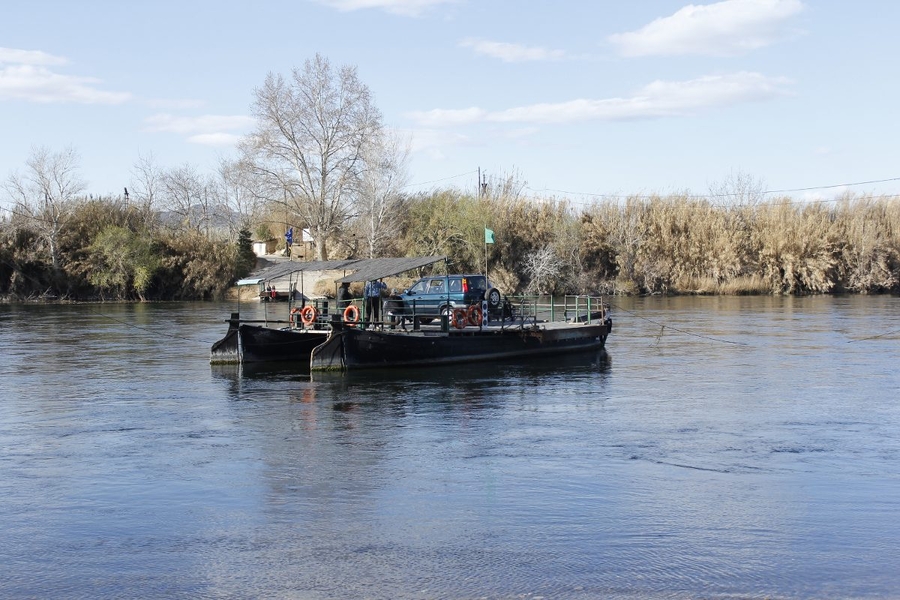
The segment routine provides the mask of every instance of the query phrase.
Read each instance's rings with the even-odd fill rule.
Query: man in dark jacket
[[[349,289],[349,282],[342,282],[337,292],[337,298],[338,308],[342,311],[349,305],[352,298],[352,294]]]

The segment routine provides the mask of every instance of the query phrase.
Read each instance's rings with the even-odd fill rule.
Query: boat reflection
[[[456,381],[483,381],[537,377],[565,377],[583,374],[608,373],[613,365],[609,353],[604,349],[590,351],[522,359],[496,360],[428,367],[377,369],[367,369],[352,371],[311,372],[308,365],[296,362],[273,362],[230,365],[211,365],[212,372],[215,377],[232,380],[242,379],[257,380],[331,382],[344,385],[353,384],[382,383],[388,381],[415,383],[444,383]]]

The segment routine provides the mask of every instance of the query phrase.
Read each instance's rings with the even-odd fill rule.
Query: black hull
[[[302,330],[276,329],[252,325],[242,324],[235,328],[230,328],[226,336],[212,347],[210,363],[217,364],[289,361],[300,362],[306,369],[313,349],[326,341],[329,332],[324,330]]]
[[[540,356],[600,349],[604,347],[611,326],[604,324],[564,324],[534,328],[491,328],[480,330],[442,332],[392,332],[370,331],[350,328],[333,332],[326,342],[314,349],[310,361],[310,370],[315,371],[400,367],[413,367],[521,357]]]
[[[211,348],[210,359],[210,364],[235,364],[240,363],[240,347],[238,335],[239,319],[239,313],[232,313],[230,319],[228,320],[229,326],[228,330],[224,338],[214,343]]]
[[[314,348],[325,342],[328,336],[328,331],[308,330],[282,330],[250,325],[240,325],[239,332],[242,349],[242,362],[301,361],[306,365]]]

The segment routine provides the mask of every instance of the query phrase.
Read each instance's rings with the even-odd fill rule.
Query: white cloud
[[[14,49],[0,47],[0,64],[49,65],[54,65],[56,66],[68,64],[68,60],[63,57],[57,57],[41,51]]]
[[[801,0],[727,0],[707,5],[688,5],[670,16],[657,19],[637,31],[611,35],[609,40],[623,56],[680,55],[714,55],[723,56],[739,54],[769,45],[785,37],[790,33],[785,25],[788,20],[803,10],[804,6]]]
[[[130,100],[132,96],[126,92],[109,92],[98,89],[96,84],[102,81],[95,78],[79,77],[57,74],[43,67],[24,64],[0,67],[0,99],[19,100],[43,103],[70,102],[89,104],[119,104]]]
[[[102,81],[95,78],[64,75],[55,72],[47,67],[67,65],[67,59],[39,51],[4,48],[0,48],[0,100],[20,100],[42,103],[71,102],[86,104],[119,104],[130,100],[132,96],[126,92],[110,92],[99,89],[98,84]]]
[[[145,121],[144,131],[157,132],[169,132],[187,136],[187,141],[197,144],[219,146],[226,146],[233,145],[241,138],[239,132],[252,128],[256,121],[251,117],[239,115],[204,115],[193,117],[176,116],[166,113],[149,116]]]
[[[380,9],[386,12],[406,16],[419,16],[431,8],[444,4],[454,3],[459,0],[317,0],[322,4],[329,6],[343,12],[348,12],[365,9]]]
[[[425,127],[451,127],[484,122],[545,124],[550,123],[568,123],[592,120],[605,120],[609,121],[690,115],[704,110],[750,102],[761,101],[788,94],[791,81],[785,78],[771,78],[758,73],[740,72],[732,74],[708,76],[686,81],[654,81],[629,97],[601,99],[580,99],[559,103],[543,103],[490,112],[476,107],[460,110],[439,109],[412,113],[408,116]]]
[[[565,57],[565,52],[561,50],[551,50],[540,47],[532,47],[516,44],[474,39],[467,39],[460,42],[459,46],[471,48],[478,54],[500,59],[505,62],[514,62],[560,60]]]

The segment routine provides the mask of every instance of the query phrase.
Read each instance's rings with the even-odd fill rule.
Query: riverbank
[[[450,258],[454,272],[481,272],[486,266],[491,280],[506,293],[584,294],[626,296],[649,294],[741,294],[900,293],[900,198],[847,196],[828,203],[809,203],[782,197],[756,203],[725,205],[687,194],[637,196],[576,206],[563,199],[525,199],[518,196],[479,198],[450,189],[415,198],[395,215],[397,230],[380,253],[396,256],[444,255]],[[189,227],[185,224],[160,227],[160,215],[139,213],[130,207],[101,200],[74,202],[58,232],[41,229],[41,221],[17,218],[0,224],[0,293],[19,298],[39,297],[48,292],[69,299],[98,298],[165,300],[194,300],[222,298],[231,283],[251,272],[254,258],[250,233]],[[328,243],[333,255],[352,256],[363,252],[361,233],[350,220]]]

